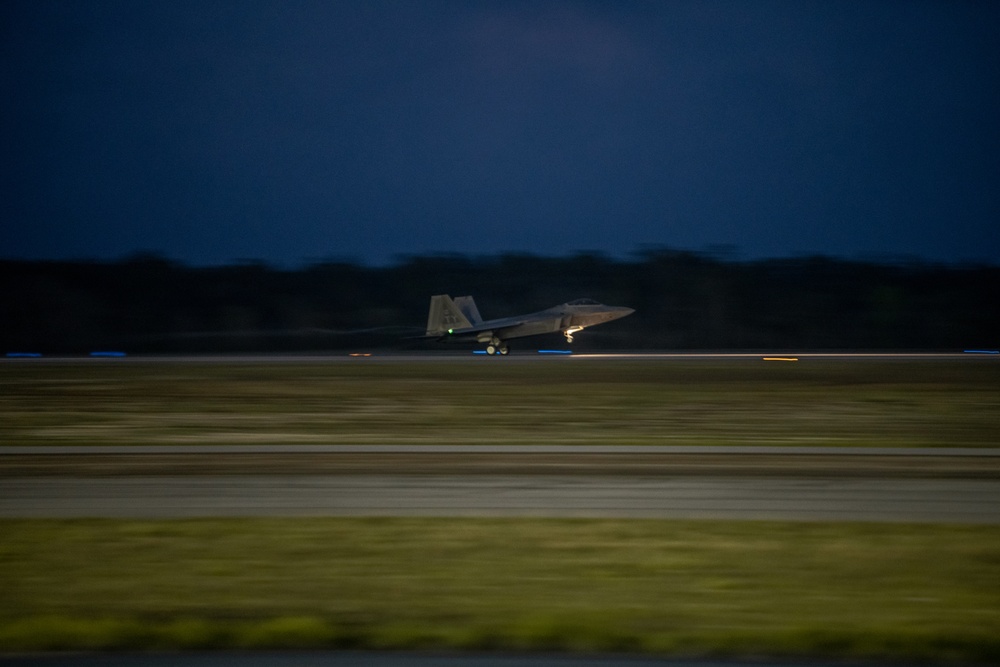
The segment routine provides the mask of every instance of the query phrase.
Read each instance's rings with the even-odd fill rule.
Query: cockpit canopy
[[[588,298],[580,298],[568,302],[566,305],[575,306],[586,306],[601,305],[598,301]]]

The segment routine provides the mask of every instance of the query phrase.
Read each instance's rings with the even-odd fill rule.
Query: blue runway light
[[[1000,350],[964,350],[965,353],[970,354],[985,354],[996,355],[1000,354]]]
[[[473,354],[480,355],[485,355],[488,353],[484,350],[475,350],[474,349]]]
[[[90,357],[103,357],[120,358],[126,356],[126,352],[116,351],[95,351],[90,353]]]
[[[551,349],[553,350],[545,349],[545,350],[541,349],[537,351],[540,354],[550,354],[567,355],[571,355],[573,352],[570,350],[559,350]]]
[[[28,352],[8,352],[6,355],[7,358],[38,358],[42,357],[42,353]]]

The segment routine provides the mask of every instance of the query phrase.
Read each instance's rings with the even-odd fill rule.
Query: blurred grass
[[[1000,527],[751,522],[453,519],[238,519],[162,521],[78,520],[0,520],[0,650],[345,647],[405,649],[428,648],[652,652],[677,655],[792,656],[998,663],[1000,654]]]
[[[413,362],[383,360],[187,363],[160,361],[8,363],[0,366],[0,444],[389,444],[593,444],[905,446],[996,446],[1000,441],[1000,363],[979,359],[894,361],[809,359],[794,364],[768,363],[755,358],[720,361],[561,359],[532,362],[517,359],[441,360]]]

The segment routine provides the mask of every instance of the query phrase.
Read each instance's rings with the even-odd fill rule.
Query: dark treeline
[[[535,311],[582,296],[637,309],[632,317],[580,334],[574,348],[719,349],[918,349],[927,350],[996,349],[1000,341],[1000,267],[880,264],[816,258],[739,262],[696,253],[655,249],[626,262],[588,254],[564,258],[511,255],[476,259],[459,256],[412,257],[390,267],[374,268],[343,262],[320,263],[298,270],[280,270],[256,263],[207,268],[189,267],[154,256],[140,256],[113,263],[0,261],[0,352],[79,353],[112,349],[135,353],[268,351],[313,351],[424,346],[404,338],[422,333],[431,294],[474,295],[485,318]],[[522,348],[561,343],[560,335],[521,344]]]

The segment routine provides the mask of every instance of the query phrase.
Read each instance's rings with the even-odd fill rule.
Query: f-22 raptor
[[[507,340],[561,331],[569,343],[573,343],[573,336],[587,327],[612,321],[634,313],[632,308],[605,305],[591,299],[577,299],[536,313],[491,320],[483,320],[472,296],[463,296],[453,299],[448,295],[436,295],[431,298],[425,339],[473,341],[487,344],[486,351],[489,355],[507,355],[509,351]]]

